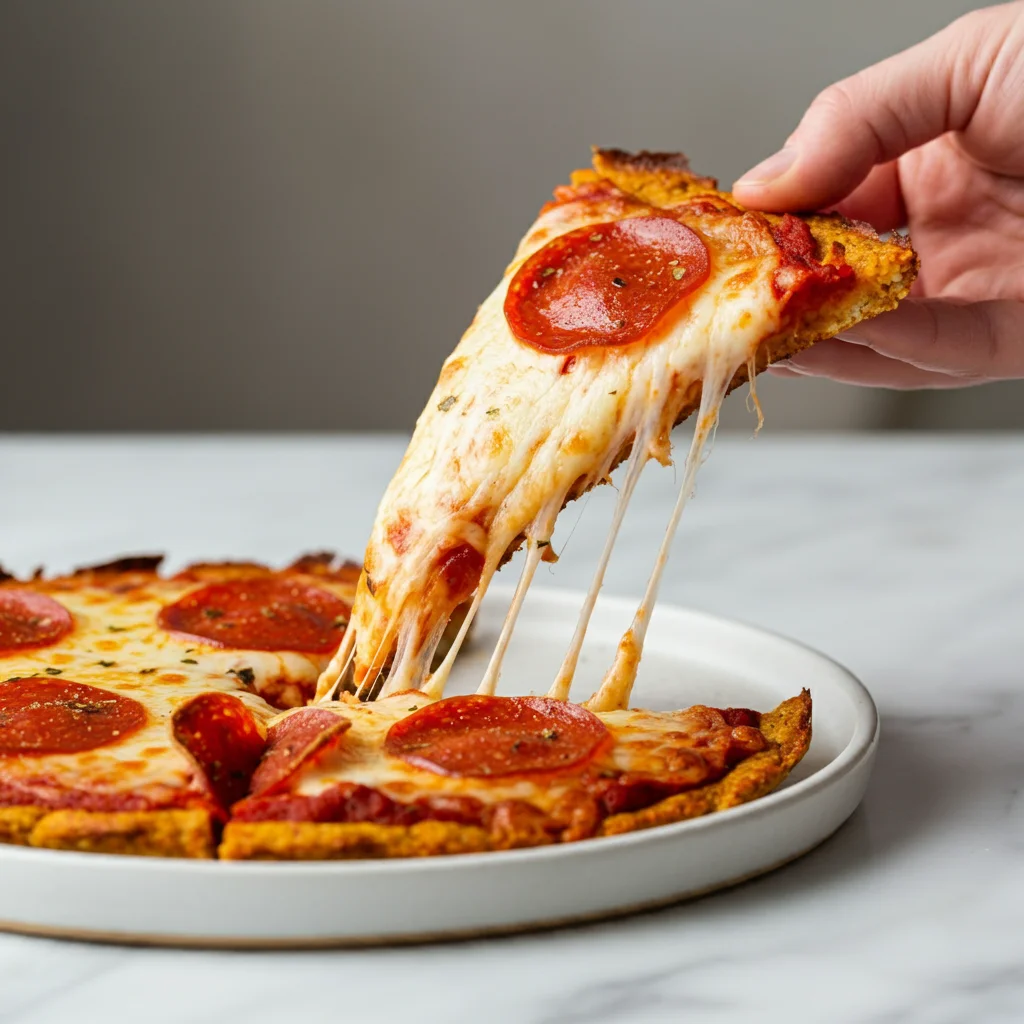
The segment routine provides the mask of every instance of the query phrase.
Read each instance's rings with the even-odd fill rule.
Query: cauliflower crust
[[[50,849],[145,856],[196,858],[210,858],[215,854],[210,815],[205,810],[189,810],[162,810],[131,812],[96,812],[76,810],[59,810],[42,813],[27,836],[26,845]],[[39,813],[37,808],[8,808],[13,809]]]

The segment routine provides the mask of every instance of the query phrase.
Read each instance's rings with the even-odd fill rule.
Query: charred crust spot
[[[664,169],[670,169],[691,174],[690,161],[684,154],[643,150],[635,154],[618,148],[605,148],[594,147],[593,154],[596,160],[612,165],[641,171],[652,172]]]
[[[628,175],[651,175],[671,178],[699,187],[713,189],[717,187],[717,180],[697,175],[691,171],[689,160],[684,154],[643,150],[633,153],[619,149],[606,149],[595,147],[593,151],[593,160],[595,168],[599,173],[616,172]]]
[[[247,573],[254,575],[260,575],[272,572],[270,568],[260,563],[241,561],[226,560],[217,562],[198,562],[189,564],[172,578],[179,579],[202,578],[203,574],[228,571],[235,575]]]
[[[314,573],[322,569],[330,568],[337,555],[331,551],[322,551],[305,554],[296,559],[287,569],[298,572]]]
[[[134,572],[156,574],[164,560],[165,555],[137,555],[122,557],[109,562],[76,568],[71,576],[79,576],[93,574],[112,574]]]

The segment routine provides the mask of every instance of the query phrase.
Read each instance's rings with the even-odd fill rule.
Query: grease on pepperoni
[[[649,337],[683,301],[706,281],[711,270],[708,250],[698,235],[675,217],[655,214],[588,226],[558,236],[523,262],[510,283],[504,306],[505,317],[516,339],[546,353],[564,353],[587,347],[626,345]]]
[[[0,684],[0,755],[30,756],[75,753],[90,750],[126,739],[146,724],[147,714],[142,704],[124,695],[68,680],[57,680],[28,677],[10,679]]]
[[[72,631],[74,623],[71,613],[62,605],[48,596],[24,589],[0,589],[0,653],[7,653],[54,645]]]
[[[251,712],[239,698],[229,693],[209,692],[196,695],[178,707],[172,715],[172,735],[198,770],[200,783],[204,784],[222,815],[233,804],[247,795],[251,780],[265,749],[266,740]]]
[[[527,772],[556,771],[574,767],[590,759],[611,737],[606,727],[595,715],[578,705],[541,697],[504,697],[469,695],[449,698],[430,705],[393,725],[385,738],[385,753],[422,768],[448,776],[491,777]]]
[[[267,737],[266,749],[259,764],[252,777],[250,791],[254,796],[267,794],[279,789],[303,766],[314,762],[336,748],[345,732],[352,726],[349,720],[324,708],[308,707],[287,716],[270,727]]]
[[[251,578],[211,584],[192,591],[159,612],[158,623],[164,629],[194,637],[224,648],[328,654],[337,648],[349,619],[350,606],[331,592],[299,581],[275,578]]]

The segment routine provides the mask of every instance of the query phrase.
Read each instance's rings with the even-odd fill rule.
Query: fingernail
[[[795,148],[786,147],[767,158],[739,179],[736,184],[760,186],[770,184],[785,174],[796,160],[797,152]]]

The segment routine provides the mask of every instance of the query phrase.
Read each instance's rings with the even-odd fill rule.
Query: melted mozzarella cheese
[[[171,740],[170,719],[176,707],[197,694],[218,690],[236,695],[265,724],[280,713],[261,694],[276,701],[299,702],[310,689],[327,658],[296,653],[228,650],[162,630],[156,623],[160,609],[205,582],[155,579],[128,589],[69,580],[24,585],[46,593],[73,613],[75,629],[55,646],[8,654],[0,659],[0,680],[33,676],[73,681],[124,695],[142,704],[149,718],[142,728],[119,741],[79,753],[3,758],[3,780],[39,780],[55,786],[98,792],[126,791],[158,800],[170,791],[194,787],[192,764]],[[345,596],[337,586],[317,579],[316,584]]]
[[[772,286],[779,253],[764,220],[708,205],[678,211],[681,219],[701,236],[711,255],[709,280],[684,302],[674,320],[655,335],[626,347],[583,350],[568,358],[536,350],[515,339],[504,317],[503,304],[511,276],[522,262],[554,235],[611,218],[600,202],[578,200],[546,211],[528,235],[503,280],[487,299],[442,372],[404,458],[381,503],[369,544],[348,635],[320,682],[318,696],[328,698],[352,661],[357,684],[366,694],[392,658],[384,694],[417,687],[440,697],[456,654],[493,575],[511,547],[525,535],[529,546],[523,580],[513,605],[514,616],[537,563],[533,542],[548,540],[554,515],[573,496],[605,480],[624,450],[634,449],[609,536],[569,652],[551,693],[565,698],[614,539],[639,474],[650,457],[668,463],[671,427],[703,381],[701,408],[680,500],[627,646],[634,655],[620,660],[595,707],[620,706],[628,693],[669,542],[733,373],[752,359],[759,345],[779,331],[781,314]],[[484,557],[471,611],[439,670],[426,679],[436,642],[454,604],[434,585],[446,554],[466,543]],[[493,691],[509,626],[483,682],[482,692]]]
[[[364,785],[403,803],[430,796],[472,797],[488,805],[508,800],[522,800],[550,813],[564,798],[605,772],[661,775],[676,770],[680,762],[685,763],[697,735],[708,727],[704,716],[694,710],[659,712],[642,709],[615,710],[596,714],[612,734],[612,743],[592,760],[585,761],[578,770],[485,777],[452,777],[412,765],[386,754],[384,740],[391,726],[433,701],[429,693],[410,691],[364,703],[350,695],[320,705],[346,717],[351,723],[338,748],[301,772],[292,792],[313,797],[339,784]]]

